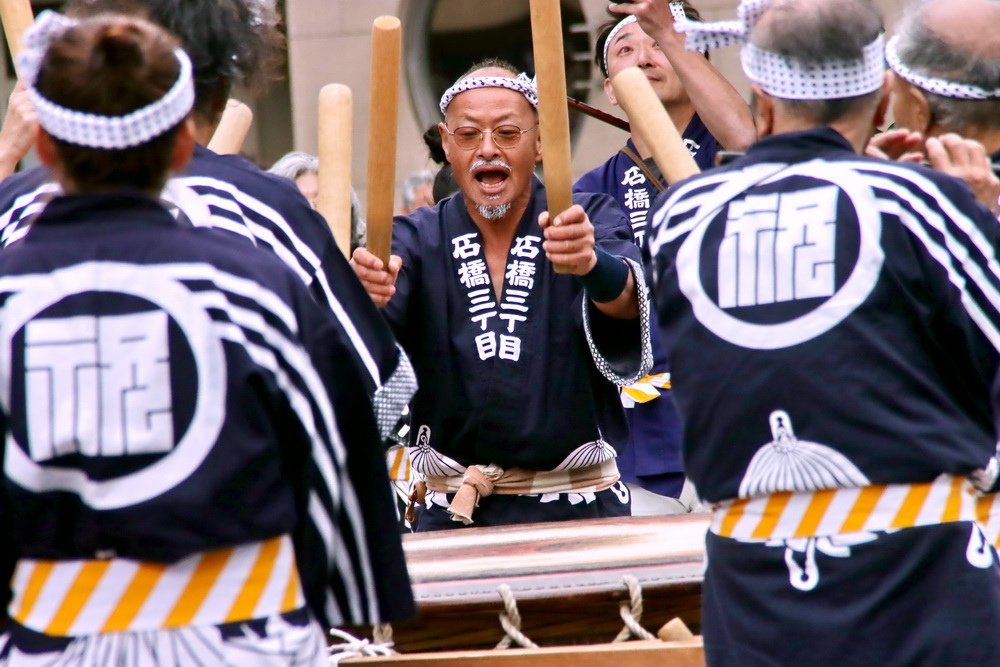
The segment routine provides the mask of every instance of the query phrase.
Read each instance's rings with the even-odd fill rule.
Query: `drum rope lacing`
[[[620,602],[620,615],[625,625],[611,643],[626,641],[633,636],[639,639],[650,640],[656,640],[657,637],[644,628],[640,623],[643,612],[642,590],[637,578],[631,575],[625,575],[622,580],[629,593],[629,600]]]
[[[499,620],[506,634],[496,646],[495,649],[507,649],[514,643],[523,648],[540,648],[520,631],[521,619],[516,600],[508,584],[501,584],[497,589],[504,603],[505,611],[499,614]]]
[[[626,575],[621,579],[629,594],[629,599],[620,602],[619,613],[624,623],[624,627],[612,641],[612,643],[624,642],[634,637],[643,640],[654,640],[658,638],[641,625],[643,610],[642,588],[637,578],[631,575]],[[497,590],[503,600],[505,611],[499,614],[499,620],[506,634],[494,648],[498,649],[508,649],[513,643],[522,648],[539,648],[521,631],[521,619],[516,600],[509,585],[501,584]]]

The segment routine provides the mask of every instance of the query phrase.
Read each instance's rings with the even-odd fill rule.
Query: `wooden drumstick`
[[[616,98],[628,117],[633,131],[651,151],[655,161],[667,183],[674,183],[697,174],[700,170],[684,144],[662,103],[656,95],[642,71],[636,67],[629,67],[613,77],[611,82]]]
[[[30,0],[0,0],[0,16],[10,52],[16,65],[16,57],[21,49],[21,40],[24,33],[34,21]]]
[[[238,154],[242,147],[253,120],[253,113],[247,105],[234,99],[229,99],[214,133],[207,147],[218,154]]]
[[[691,639],[695,636],[681,618],[675,617],[660,628],[657,633],[657,637],[662,641],[678,641]]]
[[[375,19],[372,30],[370,99],[369,114],[366,214],[368,250],[378,256],[387,267],[391,251],[392,222],[395,196],[395,180],[398,98],[401,40],[400,20],[393,16],[380,16]]]
[[[599,120],[611,126],[626,132],[630,132],[630,127],[629,123],[615,116],[568,96],[567,100],[568,106],[585,114],[594,119]]]
[[[322,88],[319,95],[318,132],[318,151],[319,161],[317,209],[325,217],[339,248],[346,256],[350,256],[351,227],[352,109],[352,94],[350,88],[341,84],[328,84]]]
[[[545,186],[549,213],[553,218],[572,206],[570,140],[560,0],[530,0],[530,7],[533,49],[539,97],[539,129],[541,138]],[[560,273],[565,271],[558,265],[553,268]]]

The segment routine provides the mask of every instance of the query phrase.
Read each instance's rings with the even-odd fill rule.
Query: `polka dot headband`
[[[822,100],[850,98],[874,92],[880,89],[883,83],[885,70],[883,36],[879,36],[864,48],[862,61],[832,61],[814,66],[805,66],[791,58],[767,51],[750,44],[744,46],[740,55],[743,69],[750,80],[757,84],[767,93],[781,99],[794,100]]]
[[[509,89],[522,94],[533,107],[538,108],[538,97],[537,86],[534,80],[522,72],[516,78],[499,76],[477,77],[471,77],[460,80],[448,89],[441,98],[439,106],[441,113],[445,114],[448,107],[454,98],[461,93],[474,89],[496,87]]]
[[[1000,99],[1000,88],[989,90],[970,84],[951,81],[942,78],[923,75],[909,68],[902,60],[898,53],[899,36],[895,36],[886,44],[885,56],[889,66],[897,76],[920,89],[948,98],[972,100]]]
[[[737,9],[738,19],[734,21],[704,23],[675,19],[676,30],[686,34],[686,49],[700,51],[741,44],[741,64],[748,78],[769,94],[781,99],[800,100],[817,100],[840,99],[876,92],[882,85],[885,66],[883,36],[879,36],[864,48],[861,60],[833,61],[817,65],[805,65],[792,58],[767,51],[748,43],[750,33],[765,11],[768,0],[743,0]]]

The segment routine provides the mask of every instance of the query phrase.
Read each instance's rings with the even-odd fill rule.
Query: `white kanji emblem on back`
[[[718,290],[720,307],[755,306],[818,297],[828,297],[835,293],[836,204],[839,193],[837,186],[827,186],[789,193],[749,196],[745,200],[731,202],[725,236],[719,250],[719,277]]]
[[[101,317],[89,316],[31,320],[25,328],[25,356],[27,424],[30,455],[37,463],[74,452],[89,457],[99,457],[162,453],[170,451],[174,445],[167,314],[161,311]]]

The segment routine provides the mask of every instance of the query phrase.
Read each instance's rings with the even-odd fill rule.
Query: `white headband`
[[[988,90],[972,84],[956,82],[920,74],[913,70],[904,63],[898,53],[899,35],[891,38],[886,46],[885,57],[890,67],[896,75],[911,84],[928,92],[949,98],[972,100],[1000,99],[1000,88]]]
[[[609,70],[608,61],[609,50],[613,40],[620,31],[628,25],[636,23],[637,20],[635,15],[628,15],[613,27],[604,43],[603,52],[603,67],[605,75],[607,75]]]
[[[506,88],[522,94],[533,107],[538,108],[538,95],[536,81],[522,72],[516,78],[508,77],[480,77],[466,78],[459,81],[452,86],[442,95],[439,106],[441,113],[445,114],[448,107],[453,99],[460,93],[475,89],[494,87]]]
[[[691,51],[705,51],[733,45],[742,45],[747,43],[751,31],[765,11],[768,0],[742,0],[737,9],[738,20],[714,22],[700,22],[692,21],[685,16],[674,15],[675,31],[686,34],[686,48]]]
[[[23,48],[18,57],[20,71],[38,115],[39,124],[52,136],[75,145],[101,149],[123,149],[141,145],[162,134],[182,121],[192,109],[195,97],[191,61],[181,48],[174,51],[180,66],[178,79],[162,98],[142,108],[121,116],[103,116],[62,107],[44,97],[36,88],[38,73],[50,43],[66,30],[80,23],[51,11],[44,11],[24,36]]]
[[[737,11],[739,20],[713,23],[704,23],[675,19],[676,30],[686,34],[686,49],[700,51],[732,45],[742,45],[741,64],[748,78],[769,94],[781,99],[802,100],[823,100],[848,98],[875,92],[882,86],[885,67],[882,34],[865,47],[861,60],[828,62],[820,65],[805,65],[792,58],[762,49],[748,42],[751,31],[765,11],[768,0],[742,0]]]
[[[861,61],[833,61],[814,66],[806,66],[790,58],[761,49],[751,44],[746,44],[741,51],[741,62],[747,77],[769,94],[781,99],[796,100],[818,100],[841,99],[864,95],[879,90],[883,84],[885,71],[883,38],[881,34],[876,39],[865,47]]]

